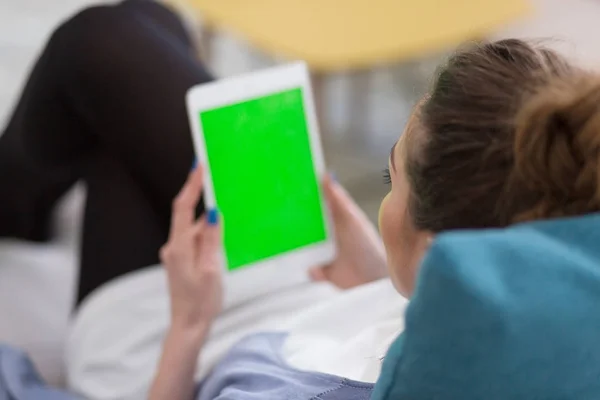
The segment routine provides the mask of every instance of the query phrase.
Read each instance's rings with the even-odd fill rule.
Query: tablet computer
[[[195,149],[198,158],[205,166],[204,202],[207,209],[215,207],[219,210],[224,232],[224,258],[227,271],[225,282],[226,304],[231,304],[308,280],[307,268],[331,262],[336,254],[332,225],[321,185],[325,169],[308,70],[304,63],[294,63],[200,85],[189,89],[187,96],[187,105]]]

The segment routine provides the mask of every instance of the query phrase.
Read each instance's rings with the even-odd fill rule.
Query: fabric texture
[[[222,400],[226,399],[247,400],[306,400],[310,399],[329,400],[369,400],[373,388],[373,384],[352,381],[347,379],[325,374],[297,370],[287,365],[281,357],[281,348],[285,340],[286,334],[276,333],[251,335],[238,343],[205,380],[199,386],[197,400]]]
[[[504,230],[454,232],[441,235],[432,246],[422,265],[416,291],[407,310],[405,330],[388,351],[374,395],[373,400],[412,399],[509,400],[591,400],[600,398],[600,236],[600,215],[596,214],[578,218],[556,220],[520,225]]]
[[[74,400],[78,398],[63,391],[54,389],[45,384],[29,359],[23,352],[7,346],[0,346],[0,400]]]
[[[262,296],[232,308],[225,308],[214,322],[197,363],[196,380],[201,382],[221,361],[238,342],[249,335],[275,331],[288,333],[280,355],[291,368],[343,377],[356,381],[374,383],[378,378],[384,356],[393,340],[402,330],[406,300],[397,294],[390,281],[386,279],[341,292],[326,283],[303,284]],[[73,322],[67,348],[68,388],[88,398],[103,400],[147,399],[147,392],[160,356],[161,344],[169,323],[168,292],[164,268],[148,268],[117,279],[98,289],[82,303]]]
[[[227,399],[244,400],[307,400],[311,399],[328,400],[369,400],[374,384],[357,382],[336,376],[298,370],[287,365],[281,356],[281,349],[286,337],[286,333],[265,333],[250,336],[236,344],[206,379],[197,386],[196,400],[223,400]],[[55,390],[43,383],[31,363],[24,354],[7,347],[0,347],[0,400],[75,400],[75,396],[62,391]]]

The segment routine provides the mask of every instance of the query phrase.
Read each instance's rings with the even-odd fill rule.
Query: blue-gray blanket
[[[0,400],[74,400],[79,398],[66,392],[55,389],[45,384],[28,357],[23,352],[7,346],[0,345]]]

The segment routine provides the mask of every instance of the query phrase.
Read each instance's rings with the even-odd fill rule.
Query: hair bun
[[[588,74],[576,74],[579,76],[555,78],[551,81],[540,84],[535,92],[524,100],[522,108],[517,114],[515,130],[513,184],[509,189],[528,188],[527,192],[533,194],[529,201],[530,209],[517,216],[515,220],[520,221],[579,214],[582,209],[593,210],[600,210],[600,77]]]

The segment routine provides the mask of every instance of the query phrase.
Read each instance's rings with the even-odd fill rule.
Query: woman
[[[595,137],[587,127],[594,119],[599,89],[597,78],[575,67],[550,50],[514,40],[482,45],[456,53],[442,69],[430,93],[417,107],[405,131],[392,150],[389,161],[390,192],[381,205],[380,226],[393,287],[378,269],[381,248],[359,210],[333,181],[324,183],[340,236],[340,259],[330,266],[313,270],[313,278],[351,289],[340,295],[327,283],[300,286],[229,310],[221,310],[222,279],[218,257],[220,242],[218,211],[209,213],[210,218],[195,220],[195,212],[202,184],[202,169],[192,172],[173,204],[169,238],[161,253],[168,280],[168,292],[160,269],[142,270],[113,279],[152,260],[139,260],[98,283],[79,310],[70,339],[68,361],[70,387],[86,397],[97,398],[205,399],[222,398],[248,399],[313,398],[330,399],[369,398],[379,375],[380,364],[390,344],[402,330],[404,298],[412,295],[421,259],[437,233],[453,229],[503,227],[516,222],[597,211],[596,181],[588,179],[597,154],[585,152]],[[61,123],[76,125],[67,139],[37,149],[36,155],[48,162],[83,159],[99,174],[101,165],[86,150],[115,162],[140,189],[136,196],[151,199],[148,210],[162,210],[171,201],[165,188],[174,186],[161,172],[144,169],[171,148],[170,139],[160,139],[176,119],[185,120],[182,101],[169,121],[145,126],[142,138],[129,139],[137,132],[119,128],[137,112],[144,115],[144,103],[158,101],[156,92],[117,105],[88,103],[101,100],[113,75],[111,68],[89,80],[77,80],[65,93],[81,93],[81,102],[65,102],[78,118],[65,118]],[[162,65],[173,69],[172,57],[186,61],[190,53],[160,47],[158,53],[149,52],[158,42],[151,14],[142,18],[137,11],[111,26],[115,31],[136,26],[140,39],[135,48],[151,54],[152,68],[142,65],[135,69],[147,73]],[[105,18],[140,2],[126,2],[118,8],[104,8],[83,14],[69,23],[84,31],[75,42],[88,38]],[[199,82],[197,61],[189,60],[183,73],[172,74],[188,78],[189,85]],[[91,69],[90,64],[76,58],[73,76]],[[146,138],[163,146],[141,149],[138,143]],[[96,199],[111,194],[92,190],[88,211]],[[131,92],[128,79],[117,92],[126,98]],[[143,117],[160,119],[169,115],[154,111]],[[107,182],[92,173],[85,175],[89,182]],[[170,82],[159,82],[158,88],[170,94]],[[87,125],[90,137],[80,138],[75,133],[84,131]],[[110,111],[95,118],[85,118],[102,110]],[[44,72],[55,56],[36,70]],[[51,89],[67,80],[51,80]],[[92,244],[98,246],[105,239],[96,237]],[[172,85],[183,92],[185,84]],[[156,222],[156,233],[165,227]]]
[[[421,260],[436,233],[454,229],[502,227],[518,222],[590,213],[600,210],[598,191],[598,148],[600,108],[600,78],[573,66],[549,49],[533,46],[519,40],[506,40],[461,51],[454,55],[442,69],[431,92],[417,107],[404,133],[392,150],[389,160],[390,192],[382,202],[380,213],[380,229],[387,254],[390,276],[398,292],[408,298],[412,295]],[[221,285],[219,260],[207,254],[216,254],[219,247],[218,224],[195,223],[191,211],[201,184],[201,171],[191,175],[176,204],[171,234],[162,254],[170,285],[172,318],[157,374],[150,393],[150,399],[190,399],[194,393],[193,374],[196,356],[200,352],[211,323],[220,312]],[[296,398],[369,398],[371,387],[360,382],[345,381],[321,385],[304,371],[293,374],[267,357],[248,363],[248,353],[269,354],[259,346],[250,348],[238,345],[216,365],[213,373],[199,386],[197,398],[285,398],[284,393],[293,393]],[[324,306],[321,311],[337,321],[341,318],[335,307]],[[342,318],[361,320],[350,307]],[[374,293],[368,293],[363,301],[375,301]],[[374,323],[380,328],[390,321],[383,319]],[[304,351],[310,351],[311,340],[307,338]],[[341,296],[350,297],[357,294],[350,292]],[[323,391],[317,394],[312,391],[315,387]]]

